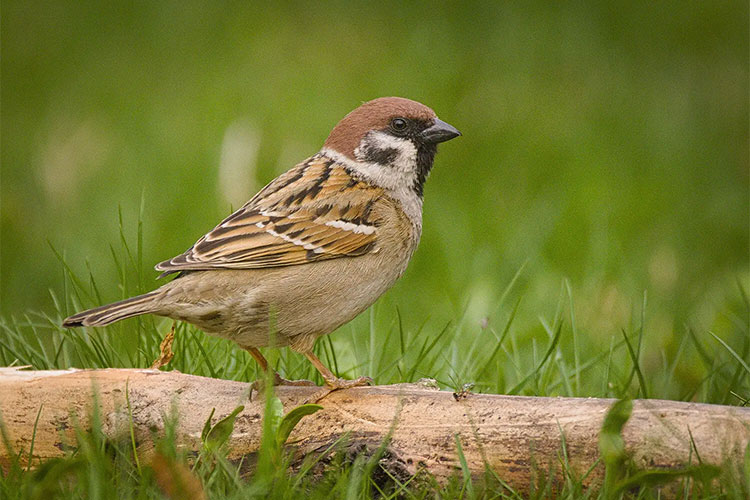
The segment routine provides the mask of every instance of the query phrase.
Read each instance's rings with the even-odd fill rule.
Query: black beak
[[[461,135],[461,133],[453,126],[435,117],[433,125],[421,132],[421,136],[424,141],[430,143],[434,143],[434,144],[450,140]]]

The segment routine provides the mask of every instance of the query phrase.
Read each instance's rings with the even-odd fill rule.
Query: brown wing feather
[[[377,230],[380,220],[374,216],[372,208],[383,193],[382,189],[363,183],[352,177],[344,167],[319,154],[278,177],[263,189],[244,206],[232,214],[199,240],[185,253],[157,265],[155,269],[170,273],[185,270],[200,270],[220,268],[247,269],[297,265],[319,260],[362,255],[375,249],[377,242]]]

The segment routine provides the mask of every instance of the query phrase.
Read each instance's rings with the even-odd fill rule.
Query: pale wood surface
[[[452,393],[413,384],[365,387],[332,392],[319,402],[325,409],[303,419],[288,440],[302,454],[325,449],[347,431],[355,448],[377,447],[392,428],[389,460],[395,474],[412,474],[423,467],[440,480],[457,471],[455,435],[459,434],[468,463],[474,473],[481,474],[486,461],[507,483],[525,490],[537,469],[560,471],[561,432],[565,439],[569,464],[581,475],[598,460],[597,436],[605,414],[614,400],[606,399],[531,397],[471,394],[457,402]],[[62,455],[63,443],[74,443],[74,425],[89,426],[89,416],[96,392],[105,433],[112,435],[127,429],[128,413],[125,396],[127,389],[138,446],[146,453],[150,449],[152,431],[163,428],[163,419],[173,406],[179,413],[178,437],[184,446],[198,450],[202,426],[215,407],[215,422],[241,404],[246,407],[237,418],[230,444],[230,457],[239,459],[258,450],[264,401],[248,401],[248,384],[155,370],[130,369],[34,371],[0,368],[0,413],[13,448],[28,453],[35,421],[39,413],[34,449],[34,462]],[[750,439],[750,408],[655,400],[637,400],[623,433],[627,449],[637,464],[654,468],[677,468],[697,461],[691,449],[689,430],[704,464],[739,464]],[[277,393],[287,411],[311,398],[320,388],[300,387],[277,387]],[[586,481],[600,482],[604,468],[599,464]],[[4,446],[0,450],[0,464],[8,459]]]

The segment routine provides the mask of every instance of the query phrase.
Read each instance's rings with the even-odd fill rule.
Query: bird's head
[[[324,144],[324,149],[344,156],[358,172],[372,182],[385,188],[396,189],[411,188],[421,197],[424,183],[432,167],[438,144],[461,135],[457,129],[439,119],[432,109],[416,101],[398,97],[383,97],[364,103],[344,117],[334,128]]]

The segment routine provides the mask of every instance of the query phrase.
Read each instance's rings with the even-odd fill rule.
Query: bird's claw
[[[360,377],[353,380],[349,380],[341,378],[336,378],[326,379],[326,384],[303,402],[305,403],[317,403],[334,391],[373,384],[372,378],[368,377]]]

